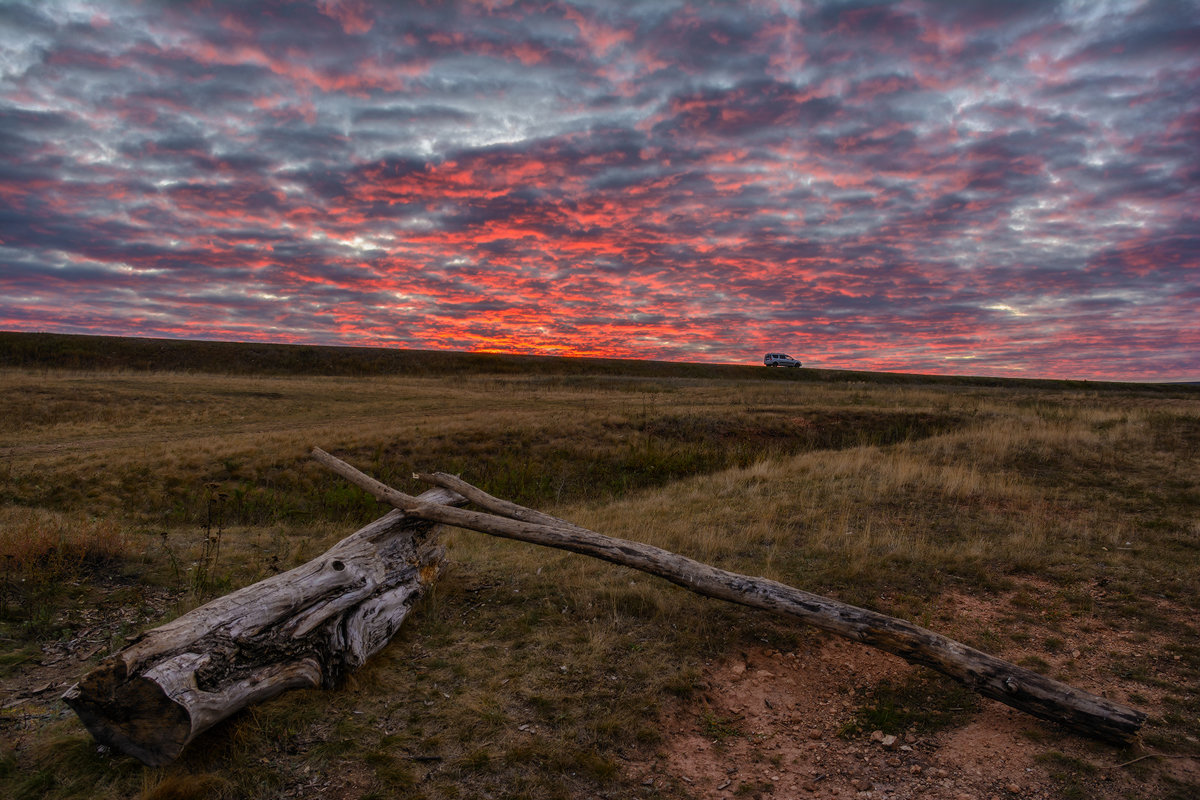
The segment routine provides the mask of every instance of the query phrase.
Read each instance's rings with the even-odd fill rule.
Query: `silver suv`
[[[769,353],[764,356],[764,366],[802,367],[802,363],[786,354],[780,353]]]

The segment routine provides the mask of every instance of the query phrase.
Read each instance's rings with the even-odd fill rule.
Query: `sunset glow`
[[[814,367],[956,374],[1134,380],[1200,380],[1200,2],[1178,2],[575,2],[374,3],[364,0],[153,2],[33,0],[0,5],[0,329],[761,364],[763,352],[788,352]]]

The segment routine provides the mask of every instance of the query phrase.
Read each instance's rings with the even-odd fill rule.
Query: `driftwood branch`
[[[97,740],[152,765],[168,764],[199,734],[237,711],[290,689],[332,686],[389,642],[421,592],[435,577],[444,552],[429,535],[433,523],[396,509],[346,538],[314,560],[213,601],[140,636],[133,644],[107,658],[66,693],[64,699]],[[445,507],[463,498],[439,487],[413,500]]]
[[[1136,736],[1146,718],[1145,713],[1075,688],[990,655],[906,621],[823,597],[771,580],[732,573],[647,544],[606,536],[494,497],[454,477],[440,473],[416,477],[461,495],[493,513],[482,513],[440,505],[396,491],[317,448],[313,457],[378,498],[416,517],[503,537],[580,553],[655,575],[702,595],[779,613],[841,636],[881,649],[949,676],[978,693],[1035,716],[1061,724],[1077,732],[1110,741],[1127,742]]]

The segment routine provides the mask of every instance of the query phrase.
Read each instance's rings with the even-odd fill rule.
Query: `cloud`
[[[1200,112],[1195,4],[1113,2],[1095,10],[1063,3],[893,2],[594,4],[572,2],[417,4],[324,0],[152,4],[104,0],[89,5],[4,6],[0,16],[0,327],[751,362],[767,350],[788,349],[813,365],[865,369],[1136,379],[1200,379],[1195,328]]]

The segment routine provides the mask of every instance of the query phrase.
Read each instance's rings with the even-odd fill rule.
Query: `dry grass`
[[[69,588],[100,575],[128,560],[131,554],[127,538],[115,520],[90,518],[78,513],[63,513],[45,509],[0,507],[0,619],[21,630],[23,637],[47,635],[58,630],[53,621],[55,610],[70,595]]]
[[[723,567],[772,578],[921,622],[998,653],[1050,658],[1069,642],[1101,644],[1110,633],[1141,637],[1153,647],[1098,656],[1088,680],[1111,683],[1119,697],[1155,698],[1147,741],[1172,753],[1200,750],[1200,635],[1194,622],[1200,607],[1200,397],[1195,393],[865,384],[572,375],[477,375],[345,378],[43,372],[0,371],[0,542],[24,568],[58,558],[73,590],[43,595],[38,616],[9,607],[0,650],[12,654],[7,687],[21,687],[33,641],[72,642],[78,605],[111,599],[121,586],[157,586],[174,594],[158,613],[172,615],[202,598],[191,579],[213,524],[224,532],[220,562],[208,565],[213,590],[244,584],[307,559],[380,512],[375,504],[307,460],[315,443],[407,491],[413,469],[459,472],[488,490],[614,535],[647,541]],[[665,583],[584,558],[461,532],[446,533],[453,565],[395,642],[339,691],[287,695],[221,726],[171,767],[155,771],[96,751],[76,721],[35,698],[2,720],[8,743],[0,747],[0,793],[15,797],[276,797],[320,793],[344,797],[506,797],[645,796],[652,791],[626,782],[623,758],[657,747],[663,704],[696,694],[704,663],[751,646],[796,647],[813,634],[789,624],[690,595]],[[952,598],[967,594],[997,611],[986,627],[955,614]],[[214,524],[210,499],[215,485],[222,496]]]
[[[42,574],[58,579],[72,579],[110,563],[121,561],[129,556],[127,543],[116,521],[60,513],[45,509],[7,507],[0,510],[0,556],[7,568],[24,575]]]

